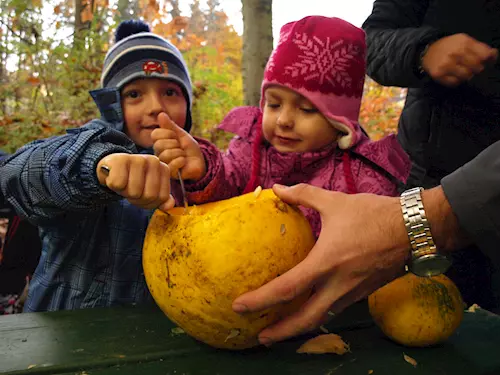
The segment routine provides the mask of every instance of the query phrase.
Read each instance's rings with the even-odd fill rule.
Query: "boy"
[[[170,193],[170,173],[168,167],[153,155],[151,132],[171,120],[189,132],[191,125],[192,88],[187,67],[179,51],[171,43],[152,33],[147,25],[139,21],[125,21],[116,30],[115,44],[106,55],[101,78],[102,89],[91,92],[102,116],[77,129],[68,130],[67,134],[33,142],[23,147],[0,165],[0,190],[19,214],[39,226],[43,245],[41,258],[32,280],[24,310],[29,312],[36,311],[83,308],[138,303],[152,300],[146,285],[142,271],[142,248],[146,227],[154,208],[166,210],[175,203]]]

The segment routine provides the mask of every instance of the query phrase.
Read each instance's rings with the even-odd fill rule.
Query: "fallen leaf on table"
[[[415,367],[417,366],[417,361],[413,358],[409,356],[404,353],[403,354],[404,360],[409,363]]]
[[[180,335],[185,333],[186,332],[182,329],[183,328],[177,327],[171,329],[171,333],[174,335]]]
[[[350,349],[349,345],[345,343],[339,335],[335,334],[323,334],[325,335],[320,335],[307,341],[298,348],[297,353],[318,354],[333,353],[337,354],[342,355],[351,350]]]
[[[470,306],[467,310],[467,312],[477,312],[475,311],[482,308],[478,305],[478,304],[474,304]]]

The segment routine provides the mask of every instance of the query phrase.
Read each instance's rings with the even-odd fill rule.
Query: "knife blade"
[[[179,168],[178,173],[178,178],[181,188],[181,192],[182,194],[185,211],[187,211],[188,207],[188,202],[187,200],[185,188],[183,180],[181,176],[181,172]]]

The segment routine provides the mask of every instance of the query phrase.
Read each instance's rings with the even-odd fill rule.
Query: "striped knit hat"
[[[192,85],[187,66],[179,50],[167,40],[151,32],[149,26],[141,21],[130,20],[121,22],[116,31],[115,43],[109,50],[105,58],[101,78],[101,87],[106,88],[115,88],[120,89],[129,82],[139,78],[156,78],[167,79],[179,84],[188,103],[188,110],[186,122],[184,129],[189,132],[191,125]]]

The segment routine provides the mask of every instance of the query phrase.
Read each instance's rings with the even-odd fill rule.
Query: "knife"
[[[187,201],[185,188],[183,180],[181,176],[181,172],[179,168],[178,173],[178,179],[181,187],[181,191],[183,199],[184,206],[185,212],[187,211],[188,207],[188,201]]]
[[[184,183],[182,178],[181,175],[180,168],[178,171],[178,178],[180,183],[183,200],[185,211],[187,211],[188,207],[188,203],[187,199],[186,194]],[[107,176],[109,176],[110,170],[109,166],[103,165],[100,168],[101,172],[105,174]]]

